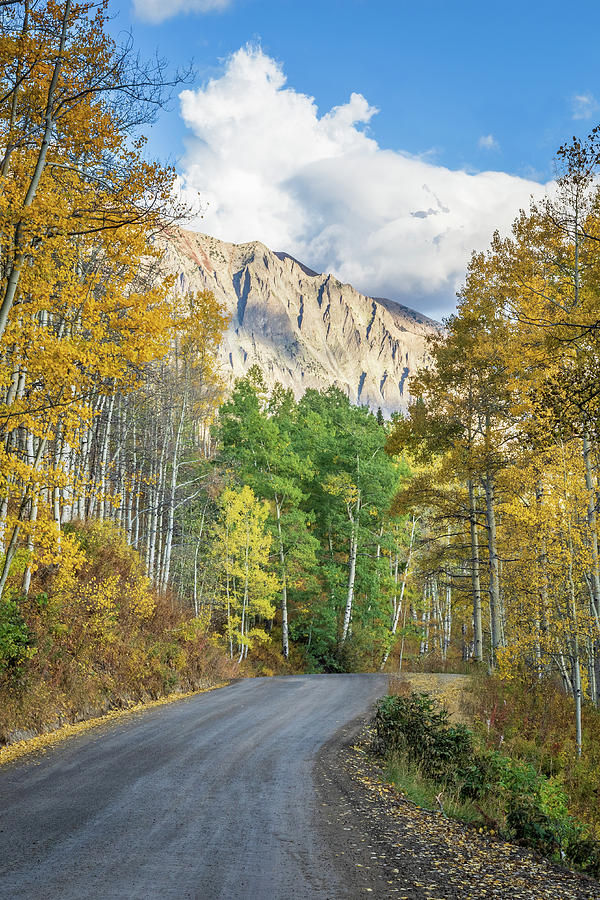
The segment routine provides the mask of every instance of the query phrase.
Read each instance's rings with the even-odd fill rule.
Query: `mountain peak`
[[[305,274],[309,277],[319,277],[320,273],[317,272],[305,265],[294,257],[287,253],[282,251],[274,251],[274,255],[278,257],[281,260],[289,260],[293,263],[300,267]]]

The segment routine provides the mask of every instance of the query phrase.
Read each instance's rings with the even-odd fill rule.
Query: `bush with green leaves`
[[[464,725],[449,725],[449,715],[446,709],[426,693],[412,693],[409,697],[387,696],[379,701],[376,712],[375,721],[378,748],[382,753],[405,752],[409,759],[420,764],[426,776],[444,782],[458,769],[466,768],[473,752],[472,735]]]
[[[32,637],[25,621],[16,602],[11,600],[2,600],[0,604],[0,672],[12,675],[19,674],[26,661],[31,658],[35,651],[32,645]]]
[[[413,693],[408,696],[387,695],[378,702],[374,723],[376,729],[375,750],[392,760],[402,757],[414,766],[419,775],[444,788],[451,788],[460,802],[471,802],[478,811],[484,804],[501,824],[507,837],[534,848],[545,855],[568,861],[594,877],[600,876],[600,845],[569,812],[567,797],[562,779],[556,776],[549,777],[540,772],[528,761],[510,757],[496,750],[481,749],[476,744],[475,734],[464,726],[450,724],[448,711],[427,693]]]

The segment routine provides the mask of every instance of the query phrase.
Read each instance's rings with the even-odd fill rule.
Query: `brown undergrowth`
[[[55,570],[37,571],[28,598],[20,597],[15,587],[0,611],[0,744],[22,739],[143,702],[153,701],[178,692],[195,691],[226,680],[240,673],[211,632],[209,614],[195,617],[168,596],[161,596],[151,590],[136,553],[127,544],[121,532],[110,525],[96,523],[79,527],[64,537],[71,543],[71,565]]]
[[[464,714],[472,723],[485,746],[490,750],[500,750],[508,756],[530,763],[537,772],[560,783],[566,793],[570,812],[593,829],[596,838],[600,840],[600,711],[591,704],[585,704],[582,713],[582,752],[579,758],[576,753],[573,700],[564,694],[554,682],[533,677],[505,680],[478,672],[473,677],[470,690],[463,695],[461,706]]]
[[[388,682],[388,692],[392,695],[408,696],[412,691],[427,692],[446,707],[450,715],[451,721],[467,723],[468,717],[466,711],[467,697],[470,696],[471,676],[464,674],[411,672],[402,674],[390,675]]]

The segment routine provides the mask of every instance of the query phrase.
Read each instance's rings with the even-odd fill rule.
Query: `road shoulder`
[[[435,813],[416,807],[383,781],[381,771],[367,749],[368,738],[364,716],[340,730],[319,752],[314,769],[317,792],[317,824],[340,872],[340,880],[348,889],[347,898],[372,896],[397,900],[599,900],[600,885],[591,879],[558,867],[527,850]]]
[[[111,709],[99,716],[93,716],[74,723],[67,723],[29,738],[0,746],[0,766],[35,753],[43,752],[72,738],[99,727],[112,725],[126,718],[141,714],[158,707],[192,698],[198,695],[227,686],[232,681],[224,681],[186,692],[174,692],[158,699],[141,702],[119,708]]]

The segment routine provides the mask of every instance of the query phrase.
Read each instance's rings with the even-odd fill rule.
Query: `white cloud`
[[[573,119],[578,120],[590,119],[596,113],[600,110],[600,104],[594,96],[589,92],[587,93],[575,95],[572,99],[573,113]]]
[[[159,23],[182,13],[191,13],[195,12],[206,13],[214,10],[219,11],[231,5],[232,0],[133,0],[133,7],[135,12],[141,19],[154,23]]]
[[[499,172],[470,173],[455,171],[406,154],[380,148],[367,129],[376,111],[361,94],[353,93],[347,102],[320,116],[314,99],[287,86],[281,66],[258,48],[246,47],[237,51],[227,62],[222,75],[195,90],[182,91],[181,113],[192,134],[182,166],[183,191],[195,199],[199,191],[206,211],[197,228],[234,243],[259,239],[275,250],[285,250],[316,270],[331,272],[368,294],[401,300],[433,315],[450,312],[471,251],[487,246],[495,228],[507,229],[521,206],[528,205],[530,194],[541,195],[545,189],[539,184]]]
[[[499,144],[495,137],[491,134],[483,135],[479,138],[478,143],[478,148],[486,150],[499,150]]]

